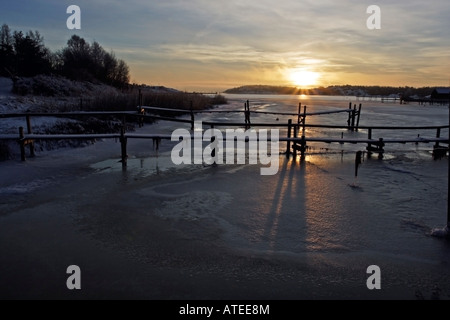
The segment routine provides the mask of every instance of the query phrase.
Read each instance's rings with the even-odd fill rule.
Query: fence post
[[[448,174],[448,196],[447,221],[447,229],[450,229],[450,144],[448,146],[449,152],[448,161],[449,165]],[[449,97],[449,112],[450,110],[450,95]],[[450,111],[449,113],[449,126],[450,124]],[[448,142],[450,143],[450,130],[449,133],[449,140]]]
[[[294,142],[293,155],[294,159],[296,159],[297,155],[297,143],[296,141]],[[294,138],[297,139],[298,137],[299,126],[294,126],[293,131],[294,129]]]
[[[250,103],[248,99],[245,105],[245,112],[244,110],[245,115],[245,119],[246,129],[249,129],[251,125],[250,114]]]
[[[195,127],[194,129],[195,119],[193,109],[193,103],[194,102],[190,101],[190,108],[191,124],[191,131],[194,131]]]
[[[31,118],[28,114],[26,117],[27,128],[27,132],[28,134],[32,134]],[[30,153],[30,157],[35,157],[35,152],[34,141],[30,141],[29,143]]]
[[[355,131],[355,127],[356,115],[357,109],[355,108],[357,108],[355,104],[353,111],[352,109],[352,116],[351,127],[351,131]]]
[[[382,160],[384,157],[384,148],[385,144],[384,143],[384,139],[382,138],[380,138],[378,143],[378,147],[379,151],[378,149],[379,154],[378,159]]]
[[[357,118],[356,131],[359,131],[359,127],[361,114],[362,108],[362,104],[360,104],[359,107],[359,109],[357,113]]]
[[[348,122],[348,130],[352,129],[351,128],[351,122],[352,108],[352,104],[350,101],[349,106],[348,119],[347,124]]]
[[[437,132],[436,138],[441,138],[441,128],[439,128],[438,127]],[[438,141],[437,143],[436,141],[435,148],[439,148],[440,147],[440,143]]]
[[[288,132],[287,134],[289,140],[292,136],[292,119],[289,119],[288,122]],[[287,141],[287,147],[286,154],[289,159],[291,152],[291,141]]]
[[[21,161],[26,161],[25,152],[25,140],[24,129],[25,128],[21,127],[19,129],[19,140],[21,156]]]
[[[302,105],[301,101],[299,104],[298,111],[298,122],[296,123],[301,124],[302,120],[301,109]]]
[[[368,149],[368,158],[371,158],[372,152],[372,145],[370,142],[368,145],[367,151]],[[371,140],[372,140],[372,128],[369,128],[368,135],[368,139]]]
[[[217,152],[216,147],[212,147],[214,148],[211,151],[211,158],[214,159],[213,166],[217,165],[216,158]],[[216,138],[214,134],[213,134],[210,140],[211,144],[212,146],[216,140]],[[211,125],[211,129],[213,130],[214,129],[214,125]]]
[[[307,148],[306,141],[306,137],[303,133],[302,137],[301,148],[301,159],[303,160],[305,158],[306,148]]]
[[[127,157],[128,159],[127,150],[127,139],[125,136],[125,127],[122,127],[121,130],[121,135],[120,139],[121,147],[121,158],[122,166],[124,169],[127,165]]]
[[[305,133],[306,129],[306,124],[307,110],[307,106],[304,106],[304,110],[303,121],[303,133]]]

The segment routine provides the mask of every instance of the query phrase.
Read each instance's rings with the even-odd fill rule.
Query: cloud
[[[448,37],[450,9],[447,0],[436,0],[432,3],[415,0],[400,2],[381,0],[366,2],[351,0],[334,1],[330,0],[233,0],[225,1],[193,0],[139,1],[99,0],[93,1],[79,0],[77,4],[82,8],[82,31],[77,33],[91,41],[95,40],[101,43],[107,50],[112,49],[132,66],[141,81],[152,81],[156,76],[160,79],[176,79],[177,83],[193,81],[193,73],[197,82],[219,82],[218,78],[239,82],[243,79],[270,81],[270,74],[274,77],[273,82],[280,81],[281,72],[290,68],[311,67],[338,81],[346,82],[346,77],[354,80],[371,78],[374,82],[393,81],[434,83],[447,82],[447,76],[442,71],[450,65],[449,57],[450,41]],[[65,28],[66,8],[71,1],[45,0],[38,1],[22,0],[20,5],[13,1],[3,1],[0,5],[0,21],[28,29],[39,29],[52,47],[62,47],[72,33]],[[371,31],[366,28],[367,7],[373,4],[380,5],[382,12],[382,30]],[[261,72],[261,77],[245,74]]]

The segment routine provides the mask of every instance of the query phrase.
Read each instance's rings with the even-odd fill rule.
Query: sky
[[[121,1],[117,0],[34,0],[1,0],[0,5],[0,24],[7,23],[12,30],[38,30],[44,38],[46,46],[54,50],[61,49],[74,33],[91,42],[96,40],[108,51],[113,50],[117,57],[126,61],[130,68],[131,82],[152,85],[160,85],[188,91],[214,92],[239,86],[261,84],[266,85],[311,87],[350,84],[356,85],[411,86],[450,86],[450,6],[447,0],[399,0],[395,1],[377,0],[275,0],[144,0]],[[70,16],[66,11],[71,4],[81,8],[81,30],[69,30],[65,23]],[[366,8],[376,4],[380,9],[381,29],[370,30],[366,21],[371,17]]]

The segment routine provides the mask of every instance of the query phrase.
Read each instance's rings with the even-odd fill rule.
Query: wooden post
[[[217,153],[216,152],[216,148],[214,147],[211,152],[211,158],[214,159],[213,165],[217,165],[216,161],[216,157]],[[212,145],[216,140],[216,137],[213,135],[210,140]],[[214,129],[214,127],[215,126],[211,125],[211,129]]]
[[[247,102],[245,102],[244,107],[244,113],[245,125],[246,130],[247,128],[248,119],[247,116]]]
[[[357,120],[356,127],[356,131],[359,131],[360,117],[361,116],[362,104],[360,104],[359,107],[359,109],[357,113]]]
[[[127,139],[125,136],[125,127],[122,127],[121,130],[121,135],[120,139],[121,145],[121,158],[122,166],[124,169],[127,165],[127,157],[128,159],[127,150]]]
[[[28,134],[32,134],[31,118],[28,114],[26,117],[27,128],[27,132]],[[30,153],[30,157],[35,157],[35,150],[34,141],[30,141],[29,143]]]
[[[248,125],[248,129],[250,129],[250,125],[252,124],[250,120],[250,102],[251,101],[247,100],[247,111]]]
[[[80,98],[80,111],[83,111],[83,98]]]
[[[368,145],[367,151],[368,149],[368,158],[371,158],[372,152],[372,145],[370,142]],[[372,128],[369,128],[368,139],[371,140],[372,140]]]
[[[251,125],[250,116],[250,103],[248,99],[245,105],[245,112],[244,110],[245,115],[245,119],[246,129],[249,129]]]
[[[439,128],[438,127],[437,132],[436,138],[441,138],[441,128]],[[440,147],[440,143],[438,142],[436,142],[435,148],[439,148]]]
[[[378,143],[378,147],[379,151],[378,149],[379,154],[378,159],[380,159],[380,160],[384,158],[384,148],[385,144],[384,143],[384,139],[382,138],[380,138]]]
[[[450,144],[449,145],[449,152],[448,161],[449,165],[448,172],[448,196],[447,221],[447,229],[450,229]],[[450,124],[450,96],[449,98],[449,126]],[[449,133],[449,140],[448,142],[450,143],[450,130]]]
[[[352,116],[351,127],[351,131],[355,131],[355,127],[356,123],[355,125],[356,117],[356,111],[357,113],[356,108],[357,108],[355,104],[354,110],[353,108],[352,112]]]
[[[433,154],[434,160],[440,160],[444,157],[446,156],[447,150],[446,148],[441,148],[440,143],[437,141],[434,146],[433,149]],[[440,138],[441,136],[441,130],[439,127],[437,130],[436,138]]]
[[[250,103],[248,99],[247,104],[248,119],[249,129],[251,125],[251,116],[250,107]]]
[[[302,120],[301,109],[302,105],[301,101],[299,104],[298,111],[298,124],[301,124]]]
[[[350,101],[349,106],[348,119],[347,124],[348,122],[348,128],[350,131],[351,127],[351,122],[352,108],[352,104]]]
[[[448,162],[448,178],[447,197],[447,230],[450,229],[450,144],[448,146],[449,147]],[[448,122],[450,126],[450,95],[449,97],[448,102],[449,113],[448,114],[449,118]],[[450,143],[450,131],[449,132],[448,142]]]
[[[21,161],[26,161],[25,150],[25,140],[24,129],[25,128],[21,127],[19,129],[19,140],[21,156]]]
[[[298,143],[296,142],[294,142],[293,154],[294,160],[297,158],[297,149]],[[296,139],[298,138],[298,134],[299,128],[298,126],[294,126],[294,138]]]
[[[307,106],[304,106],[304,110],[303,121],[303,133],[305,133],[306,129],[306,124],[307,110]]]
[[[289,140],[292,136],[292,119],[289,119],[288,122],[288,131],[287,136]],[[286,155],[289,159],[291,152],[291,142],[289,141],[287,141],[287,146]]]
[[[194,131],[195,127],[194,129],[195,119],[193,109],[193,101],[190,101],[190,108],[191,124],[191,131]]]
[[[306,143],[306,139],[305,135],[302,135],[301,150],[301,159],[304,159],[305,157],[306,149],[307,147]]]

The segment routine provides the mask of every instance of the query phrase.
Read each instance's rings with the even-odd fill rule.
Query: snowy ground
[[[40,76],[42,81],[48,81],[47,85],[56,91],[68,92],[72,95],[66,96],[58,95],[54,97],[31,95],[17,95],[12,93],[13,83],[11,79],[5,78],[0,78],[0,113],[44,113],[61,112],[77,110],[79,106],[81,96],[87,99],[108,93],[117,94],[114,88],[100,84],[96,85],[87,83],[73,82],[63,78]],[[89,126],[95,126],[95,122],[103,122],[98,119],[79,120],[50,117],[31,117],[31,123],[32,129],[34,134],[47,134],[52,133],[69,134],[78,129],[80,134],[85,130],[89,130]],[[37,141],[35,144],[36,151],[41,152],[63,148],[79,147],[89,145],[93,141],[66,141]],[[1,119],[0,131],[0,135],[18,135],[20,127],[27,128],[26,117],[15,117],[11,118]],[[9,157],[17,160],[20,156],[18,147],[15,141],[5,141],[9,149]],[[101,124],[104,129],[108,125],[113,132],[118,121],[107,121]],[[69,85],[74,86],[69,89],[64,87]],[[75,95],[80,92],[80,96]]]

